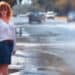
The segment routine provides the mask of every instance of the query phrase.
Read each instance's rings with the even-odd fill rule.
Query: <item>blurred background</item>
[[[73,11],[75,10],[75,1],[74,0],[0,0],[0,1],[6,1],[11,4],[10,4],[12,7],[15,7],[15,9],[17,9],[18,11],[19,7],[22,7],[23,6],[24,10],[22,9],[22,12],[17,12],[17,13],[24,13],[31,10],[39,10],[39,11],[54,11],[58,13],[58,15],[67,15],[68,14],[68,12]],[[18,6],[20,6],[18,7]],[[24,6],[23,5],[24,5]],[[26,10],[26,11],[25,10]],[[16,11],[15,12],[16,12]]]
[[[9,65],[9,74],[12,75],[75,75],[75,70],[74,72],[75,66],[75,60],[74,62],[75,56],[75,0],[0,0],[0,1],[4,1],[8,2],[11,6],[13,11],[13,16],[11,22],[14,22],[14,24],[16,28],[16,54],[14,55],[12,55],[12,63],[13,64]]]

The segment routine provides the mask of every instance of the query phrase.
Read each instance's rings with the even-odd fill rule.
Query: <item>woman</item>
[[[10,5],[6,2],[2,1],[1,3],[0,1],[0,75],[8,75],[8,65],[11,64],[11,56],[13,51],[14,53],[16,40],[15,33],[15,28],[12,22],[10,21],[12,16],[12,13]]]

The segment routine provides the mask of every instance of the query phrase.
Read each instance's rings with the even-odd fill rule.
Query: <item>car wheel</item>
[[[40,25],[41,21],[41,20],[39,20],[38,22]]]

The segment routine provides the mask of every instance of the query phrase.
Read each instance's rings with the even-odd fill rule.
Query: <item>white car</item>
[[[14,19],[14,24],[17,25],[22,25],[28,22],[28,19],[25,14],[19,14],[21,15],[16,15],[18,16],[14,17],[13,21]]]
[[[46,18],[50,18],[54,19],[56,15],[56,13],[52,11],[48,11],[46,14]]]

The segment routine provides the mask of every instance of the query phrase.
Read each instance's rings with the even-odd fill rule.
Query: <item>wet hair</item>
[[[10,4],[6,3],[8,2],[2,1],[0,3],[0,19],[2,15],[1,16],[1,12],[4,8],[4,10],[7,10],[7,19],[10,19],[12,15],[12,10]]]

